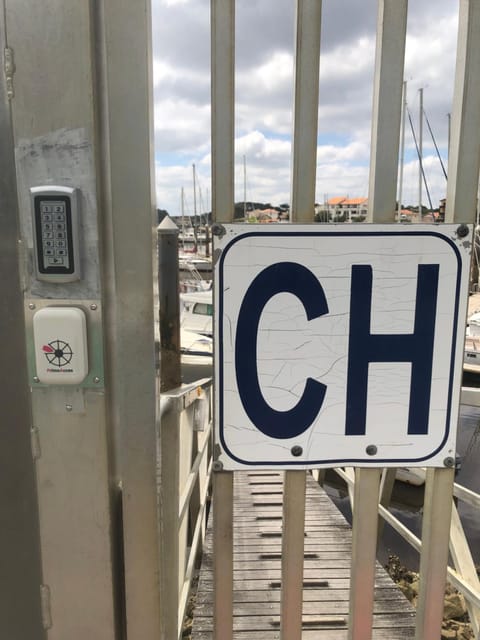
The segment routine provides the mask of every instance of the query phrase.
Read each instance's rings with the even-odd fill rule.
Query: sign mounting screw
[[[463,238],[467,236],[469,233],[469,229],[467,225],[463,224],[462,224],[457,228],[456,233],[459,238]]]
[[[378,450],[376,445],[368,445],[366,448],[366,453],[371,456],[376,455]]]
[[[211,228],[212,234],[216,236],[221,237],[225,235],[226,231],[224,226],[218,223],[214,223]]]
[[[296,457],[297,457],[301,456],[303,452],[303,448],[300,446],[296,445],[291,448],[291,454]]]

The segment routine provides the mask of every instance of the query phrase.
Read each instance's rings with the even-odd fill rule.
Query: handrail
[[[160,538],[160,547],[169,551],[163,555],[162,587],[161,591],[164,604],[164,637],[175,640],[180,638],[197,555],[201,547],[206,525],[206,511],[212,467],[212,378],[205,378],[187,385],[183,385],[160,395],[161,424],[158,447],[160,454],[158,469],[159,504],[161,517]]]
[[[472,616],[478,619],[480,615],[480,588],[471,584],[463,575],[449,565],[447,568],[448,577],[453,586],[463,595],[467,603],[473,628],[475,629],[477,625],[476,620],[472,620]],[[379,503],[378,508],[378,512],[381,517],[386,522],[412,547],[421,554],[422,546],[422,541],[405,525],[384,506]],[[454,496],[474,507],[480,507],[480,494],[477,493],[457,483],[454,483]],[[348,470],[341,468],[334,468],[335,473],[346,483],[349,490],[349,495],[352,495],[355,484],[355,476],[349,473]],[[460,525],[460,534],[465,544],[468,546],[464,532]]]

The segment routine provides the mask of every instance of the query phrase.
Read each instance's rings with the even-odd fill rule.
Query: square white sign
[[[225,235],[215,239],[215,348],[216,440],[223,469],[266,468],[300,469],[339,466],[444,466],[454,460],[462,367],[473,227],[452,225],[225,225]]]

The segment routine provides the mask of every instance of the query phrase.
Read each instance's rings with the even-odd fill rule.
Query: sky
[[[175,216],[182,214],[182,186],[184,190],[184,213],[194,214],[193,164],[196,176],[196,212],[209,211],[211,207],[210,104],[210,0],[152,0],[156,190],[157,206]],[[290,202],[294,24],[295,0],[236,0],[235,143],[235,201],[257,201],[278,205]],[[377,0],[323,0],[320,75],[316,202],[338,196],[367,197],[377,8]],[[455,0],[409,0],[405,68],[408,107],[417,136],[419,124],[419,88],[423,88],[423,105],[445,168],[448,160],[448,115],[451,111],[455,66],[459,3]],[[423,161],[428,189],[434,208],[445,195],[446,180],[425,120],[423,130]],[[407,119],[405,140],[403,204],[418,206],[418,164],[411,130]],[[428,206],[427,192],[424,188],[422,202]]]

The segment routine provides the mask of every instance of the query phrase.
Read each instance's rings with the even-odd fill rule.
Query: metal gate
[[[394,223],[395,217],[407,12],[407,0],[379,0],[372,123],[368,223]],[[461,0],[456,72],[449,159],[446,222],[471,223],[475,221],[480,155],[480,129],[478,125],[480,110],[480,4],[474,0]],[[293,170],[291,197],[291,221],[295,223],[313,222],[315,194],[320,45],[321,0],[297,0],[294,109]],[[212,0],[212,193],[214,222],[233,222],[234,198],[234,0]],[[440,638],[448,555],[454,476],[453,468],[432,468],[427,473],[422,539],[419,600],[417,609],[416,638],[422,640]],[[349,639],[371,639],[375,566],[381,469],[356,468],[349,620]],[[285,471],[282,548],[282,585],[280,637],[284,640],[299,640],[302,635],[302,595],[305,501],[305,471]],[[214,636],[216,640],[228,640],[233,638],[233,510],[233,472],[216,470],[214,474]]]

